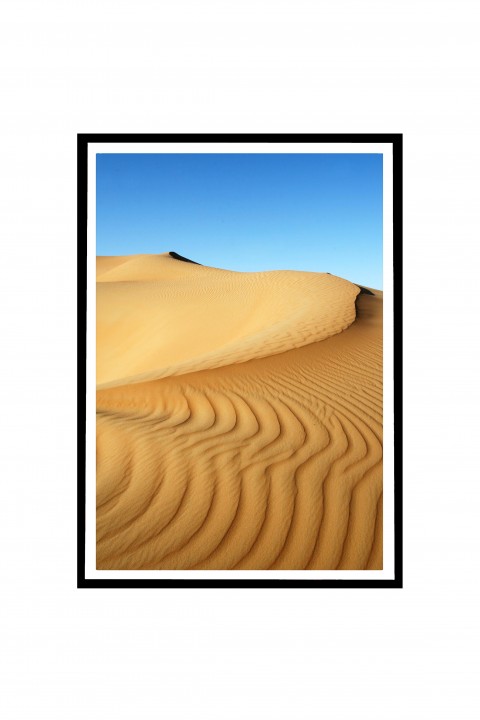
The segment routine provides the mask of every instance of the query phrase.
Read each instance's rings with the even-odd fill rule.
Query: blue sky
[[[383,288],[382,267],[382,156],[378,154],[97,154],[97,255],[156,254],[173,251],[206,265],[240,271],[283,269],[329,272],[360,284],[379,289]]]

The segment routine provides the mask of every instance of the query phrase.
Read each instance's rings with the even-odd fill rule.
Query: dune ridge
[[[97,283],[97,387],[104,388],[157,379],[264,357],[327,338],[347,328],[355,318],[355,299],[360,290],[352,283],[328,274],[281,271],[242,273],[215,269],[179,261],[167,255],[119,258],[116,265],[101,263]]]
[[[339,328],[339,308],[356,299],[356,320],[340,333],[295,347],[279,344],[266,328],[266,341],[277,353],[161,378],[97,389],[97,568],[106,569],[382,569],[382,293],[363,294],[353,285],[332,315]],[[317,288],[316,300],[327,302],[351,282],[313,284],[300,272],[306,294]],[[124,267],[127,263],[102,262],[100,279]],[[142,278],[152,271],[137,259],[130,269]],[[212,269],[171,260],[206,277]],[[290,314],[290,338],[295,335],[298,315]],[[171,270],[178,280],[183,274],[178,267]],[[156,266],[166,273],[164,261]],[[126,282],[149,283],[151,279]],[[244,291],[252,288],[247,280]]]

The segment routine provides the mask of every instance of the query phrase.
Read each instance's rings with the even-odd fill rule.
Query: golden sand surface
[[[364,294],[356,284],[328,274],[291,271],[239,273],[184,262],[165,255],[97,258],[97,569],[235,569],[239,570],[382,569],[382,293]]]

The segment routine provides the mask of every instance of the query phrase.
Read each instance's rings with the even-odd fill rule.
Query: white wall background
[[[478,312],[479,163],[478,28],[474,2],[315,0],[169,1],[165,2],[4,0],[0,25],[1,85],[0,203],[1,385],[0,521],[2,686],[0,709],[6,720],[101,718],[336,718],[378,719],[478,717],[479,635],[478,531],[479,485],[478,454],[479,351]],[[169,590],[77,590],[75,577],[76,409],[76,132],[403,132],[405,145],[405,362],[405,590]]]

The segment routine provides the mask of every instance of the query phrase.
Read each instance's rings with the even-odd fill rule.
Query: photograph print
[[[78,525],[78,587],[402,587],[401,364],[402,135],[78,135],[79,421]]]

